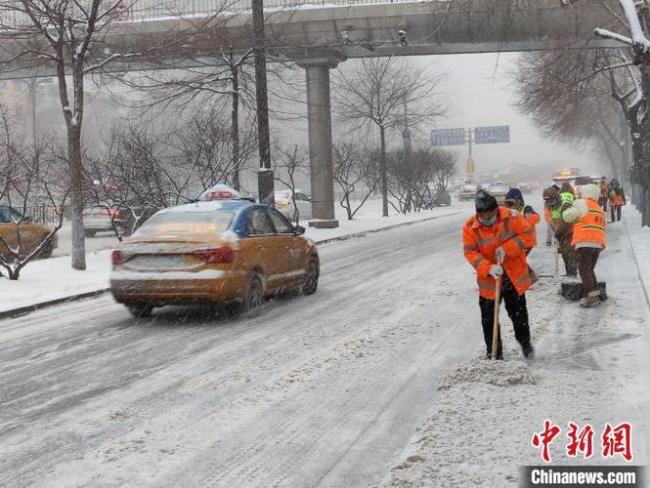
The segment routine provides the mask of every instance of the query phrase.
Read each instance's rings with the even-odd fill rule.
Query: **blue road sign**
[[[487,126],[485,127],[476,127],[474,130],[474,142],[477,144],[510,143],[510,131],[509,126]]]
[[[431,137],[432,145],[437,146],[447,146],[464,145],[466,141],[465,136],[465,128],[455,128],[453,129],[435,129],[431,131]]]

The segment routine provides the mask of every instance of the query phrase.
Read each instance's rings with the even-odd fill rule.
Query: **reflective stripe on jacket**
[[[586,214],[581,217],[574,223],[573,238],[571,244],[575,247],[578,243],[585,242],[595,242],[601,244],[604,250],[606,246],[606,214],[595,200],[589,198],[585,200],[588,210]]]
[[[502,246],[507,254],[502,267],[519,294],[524,294],[531,284],[525,250],[533,246],[535,230],[519,212],[499,207],[497,221],[490,227],[482,226],[475,215],[465,222],[462,232],[462,239],[465,258],[476,271],[480,295],[485,298],[495,300],[495,281],[489,274],[491,266],[497,262],[496,249]]]
[[[575,196],[573,193],[569,192],[562,192],[564,193],[560,193],[560,198],[562,202],[563,203],[567,202],[571,202],[571,203],[575,200]]]

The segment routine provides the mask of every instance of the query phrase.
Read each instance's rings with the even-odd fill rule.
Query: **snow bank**
[[[86,254],[87,271],[78,271],[71,269],[70,257],[52,258],[30,262],[21,272],[20,280],[12,281],[0,277],[0,312],[4,312],[54,300],[64,299],[76,295],[94,292],[108,288],[111,265],[110,251],[102,251]]]
[[[489,384],[497,386],[507,386],[525,384],[536,384],[537,380],[531,372],[528,366],[522,361],[494,361],[482,359],[475,359],[469,363],[461,366],[444,377],[439,385],[439,389],[448,389],[454,386],[466,383],[478,383]]]

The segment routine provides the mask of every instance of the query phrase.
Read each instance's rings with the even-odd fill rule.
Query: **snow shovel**
[[[559,243],[556,238],[554,247],[555,253],[555,278],[558,279],[559,277]]]
[[[491,356],[492,360],[497,360],[498,343],[500,331],[499,317],[500,305],[501,292],[502,280],[502,274],[496,278],[495,300],[493,320],[492,341],[492,349]],[[500,267],[502,264],[501,260],[497,258],[497,263]]]

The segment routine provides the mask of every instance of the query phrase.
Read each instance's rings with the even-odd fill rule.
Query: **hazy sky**
[[[511,74],[515,66],[518,53],[500,54],[480,54],[410,57],[409,61],[437,72],[443,72],[448,75],[441,85],[439,91],[448,106],[448,116],[431,125],[428,129],[422,128],[420,138],[428,141],[431,128],[453,128],[498,125],[510,125],[511,140],[510,144],[474,145],[473,154],[477,172],[495,171],[514,164],[526,166],[547,167],[549,179],[552,172],[565,167],[579,167],[587,174],[600,174],[603,170],[600,164],[595,161],[588,148],[563,144],[544,138],[527,115],[520,114],[514,105],[514,91]],[[271,124],[286,142],[307,144],[306,119],[293,124]],[[350,137],[350,132],[333,117],[334,141]],[[459,170],[463,171],[467,155],[467,147],[447,147],[459,154]],[[296,113],[306,112],[305,104],[294,105]],[[392,143],[401,143],[398,134],[393,134]],[[356,61],[350,60],[344,63],[348,65]],[[364,136],[354,135],[355,140]]]
[[[494,54],[482,54],[460,55],[420,58],[415,62],[426,64],[433,62],[444,72],[448,73],[448,77],[443,83],[442,90],[449,104],[449,115],[447,119],[440,122],[439,127],[468,127],[496,125],[510,125],[511,142],[507,144],[481,145],[474,145],[473,152],[478,171],[493,171],[509,163],[517,163],[525,165],[547,165],[560,168],[577,166],[587,171],[590,166],[595,171],[593,159],[584,148],[565,145],[545,139],[527,116],[520,114],[514,106],[514,93],[510,76],[518,55],[511,53],[498,55]],[[467,149],[453,149],[459,152],[461,161],[466,161]]]

